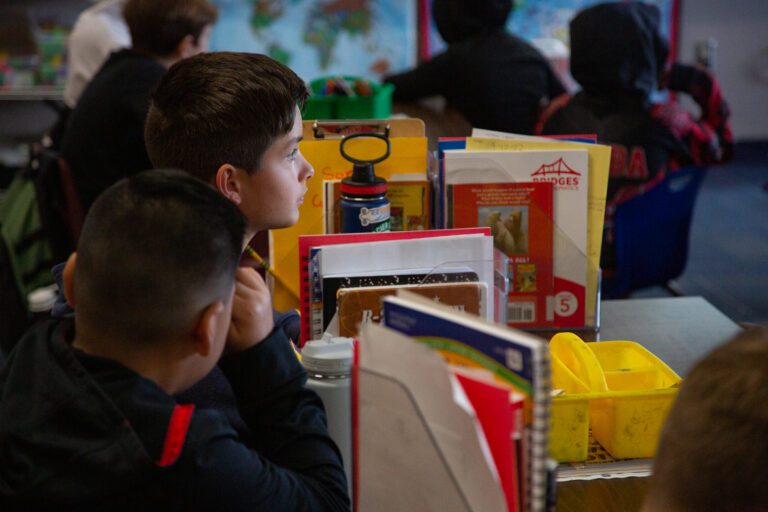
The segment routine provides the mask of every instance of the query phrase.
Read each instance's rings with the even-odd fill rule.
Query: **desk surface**
[[[694,362],[701,358],[716,346],[724,342],[739,332],[741,328],[702,297],[677,297],[672,298],[637,299],[606,301],[601,304],[601,326],[599,334],[599,340],[626,340],[637,341],[659,357],[683,377],[687,374]]]
[[[695,362],[715,347],[729,339],[741,330],[739,326],[701,297],[682,297],[680,298],[638,299],[607,301],[601,303],[601,328],[599,333],[583,333],[584,340],[626,340],[637,341],[659,357],[684,378]],[[640,510],[647,483],[646,478],[619,478],[562,482],[558,484],[557,512],[594,511],[616,511],[631,512]]]

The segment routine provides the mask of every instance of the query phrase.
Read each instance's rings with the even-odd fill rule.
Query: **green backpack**
[[[51,268],[55,263],[50,241],[42,221],[39,205],[35,180],[25,172],[21,172],[15,178],[0,201],[0,236],[10,271],[25,309],[27,305],[27,295],[35,289],[54,284]],[[3,294],[9,292],[3,289]]]

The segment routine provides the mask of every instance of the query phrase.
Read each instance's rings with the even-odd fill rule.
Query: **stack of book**
[[[397,296],[384,297],[382,325],[365,324],[359,336],[355,390],[356,493],[359,509],[401,510],[545,511],[548,507],[548,435],[550,416],[550,366],[547,342],[527,333],[495,324],[401,290]],[[441,508],[448,499],[450,507]]]
[[[610,147],[595,144],[594,137],[574,136],[569,140],[536,138],[474,129],[472,138],[440,140],[438,147],[438,165],[435,182],[438,225],[449,227],[487,226],[491,229],[495,246],[507,259],[506,321],[510,326],[548,329],[592,327],[598,325],[597,308],[597,281],[610,153]]]

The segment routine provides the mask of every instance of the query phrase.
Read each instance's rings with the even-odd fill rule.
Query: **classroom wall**
[[[681,0],[679,59],[684,62],[694,62],[696,44],[712,36],[718,43],[715,65],[715,70],[720,80],[724,95],[731,107],[734,135],[738,141],[753,140],[768,140],[768,0]]]

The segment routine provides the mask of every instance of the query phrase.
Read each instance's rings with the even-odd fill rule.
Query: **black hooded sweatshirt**
[[[475,127],[493,130],[530,134],[542,109],[551,99],[566,92],[546,60],[532,45],[506,31],[505,26],[511,7],[510,0],[436,0],[433,5],[433,14],[438,30],[448,46],[445,51],[411,71],[387,77],[384,81],[395,85],[394,100],[405,102],[436,95],[444,96],[449,106],[454,108]]]
[[[611,277],[615,271],[615,257],[612,245],[612,214],[617,205],[649,190],[662,182],[667,173],[685,166],[711,164],[729,159],[732,153],[732,137],[729,122],[729,109],[722,97],[717,81],[704,69],[675,63],[667,70],[665,65],[668,54],[667,44],[660,32],[660,14],[657,7],[640,2],[602,3],[582,11],[570,23],[571,57],[571,73],[583,89],[574,96],[563,95],[552,102],[539,121],[535,132],[542,134],[597,134],[598,142],[612,145],[612,153],[601,264],[605,277]],[[697,120],[675,103],[651,104],[651,95],[660,85],[670,90],[690,94],[701,108],[701,117]]]
[[[186,510],[302,510],[349,510],[346,481],[338,451],[327,433],[323,408],[318,396],[304,387],[306,376],[281,328],[253,348],[227,357],[219,364],[234,389],[242,416],[251,431],[256,451],[245,447],[221,411],[179,404],[153,382],[112,360],[88,355],[69,346],[73,324],[70,320],[40,324],[17,345],[0,374],[0,510]]]

